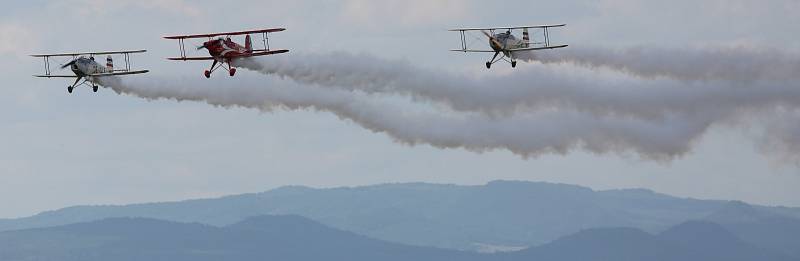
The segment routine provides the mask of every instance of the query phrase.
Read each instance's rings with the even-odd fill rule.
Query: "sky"
[[[144,99],[102,88],[97,94],[81,87],[72,94],[66,93],[67,80],[31,78],[43,71],[42,61],[26,55],[35,53],[147,49],[148,53],[132,56],[133,67],[152,71],[136,79],[158,79],[176,84],[210,86],[224,90],[246,83],[282,84],[292,80],[241,69],[233,79],[219,72],[209,81],[201,76],[208,63],[172,62],[163,58],[180,54],[177,43],[160,38],[165,35],[227,31],[283,26],[289,30],[271,36],[272,47],[290,49],[284,61],[300,64],[309,63],[302,58],[337,53],[364,55],[367,61],[397,61],[422,70],[457,76],[513,78],[515,71],[500,63],[487,72],[483,64],[488,57],[446,51],[460,46],[458,35],[445,30],[456,27],[495,26],[564,23],[569,25],[551,33],[552,38],[571,47],[625,48],[642,47],[678,50],[720,46],[775,50],[796,55],[800,50],[795,25],[800,24],[800,2],[790,0],[758,1],[629,1],[625,0],[569,1],[244,1],[223,5],[215,1],[75,1],[19,1],[6,4],[0,12],[0,55],[6,58],[0,65],[5,85],[0,101],[0,218],[20,217],[72,205],[117,204],[177,200],[261,191],[286,185],[322,187],[353,186],[393,182],[420,182],[479,184],[498,179],[524,180],[576,184],[596,189],[645,188],[681,197],[738,200],[759,204],[800,207],[800,166],[794,155],[783,157],[771,153],[760,139],[770,130],[753,122],[713,124],[690,144],[689,150],[668,160],[655,160],[630,151],[603,153],[580,148],[525,157],[500,148],[478,152],[457,148],[439,148],[422,143],[407,145],[384,133],[370,131],[355,122],[324,111],[310,109],[262,111],[248,108],[211,106],[202,102]],[[379,100],[411,111],[439,105],[391,96]],[[520,71],[547,65],[519,65]],[[800,133],[789,131],[787,137],[798,137]]]

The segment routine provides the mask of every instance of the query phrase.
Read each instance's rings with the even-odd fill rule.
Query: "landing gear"
[[[487,70],[488,69],[490,69],[492,64],[495,63],[497,58],[500,53],[498,50],[497,52],[495,52],[491,60],[486,63]]]
[[[218,63],[218,61],[217,60],[213,60],[210,70],[206,70],[204,71],[204,75],[206,78],[210,78],[211,74],[215,69],[216,71],[216,67]]]
[[[221,68],[228,71],[230,76],[232,77],[234,76],[236,72],[236,68],[234,68],[230,65],[230,61],[223,61],[219,62],[215,59],[213,62],[210,70],[206,70],[204,71],[204,75],[206,78],[210,78],[211,74],[216,70],[220,68]]]
[[[75,81],[72,85],[67,87],[68,93],[72,93],[74,89],[75,85],[76,87],[82,78],[84,77],[80,76],[78,77],[77,77]],[[85,79],[84,82],[85,84]],[[82,82],[81,84],[83,84]]]
[[[511,64],[512,68],[515,68],[517,63],[516,61],[512,61]]]
[[[92,88],[94,93],[95,91],[95,94],[98,90],[98,86],[93,86]]]

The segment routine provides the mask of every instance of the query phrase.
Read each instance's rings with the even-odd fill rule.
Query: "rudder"
[[[523,31],[523,41],[525,45],[526,49],[528,47],[530,47],[530,38],[528,30],[528,28],[524,28]]]
[[[109,55],[108,54],[106,61],[107,59],[106,68],[108,72],[112,72],[114,71],[113,64],[113,60],[111,56]]]

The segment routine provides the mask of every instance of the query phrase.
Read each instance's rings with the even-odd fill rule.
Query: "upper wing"
[[[136,71],[132,71],[118,72],[105,73],[101,73],[89,75],[89,76],[93,77],[97,77],[112,76],[124,75],[141,74],[149,72],[149,70],[140,70]]]
[[[285,28],[269,28],[271,29],[251,30],[247,31],[229,32],[220,33],[202,34],[189,35],[169,36],[163,37],[166,39],[178,39],[199,38],[204,38],[217,36],[230,35],[241,35],[248,34],[263,33],[267,33],[278,32],[286,30]]]
[[[567,45],[559,45],[555,46],[549,46],[535,47],[523,48],[509,49],[505,51],[507,51],[511,52],[526,51],[540,50],[551,49],[563,48],[569,46]]]
[[[132,50],[128,51],[118,51],[98,52],[94,52],[72,53],[68,53],[46,54],[42,54],[30,55],[33,57],[48,57],[69,56],[90,55],[96,55],[117,54],[124,54],[139,53],[143,53],[147,51],[145,50]]]
[[[510,30],[515,29],[536,28],[543,28],[562,27],[567,25],[565,24],[553,24],[549,25],[542,25],[524,26],[504,27],[500,27],[478,28],[459,28],[447,30],[450,31],[472,31],[493,30]]]

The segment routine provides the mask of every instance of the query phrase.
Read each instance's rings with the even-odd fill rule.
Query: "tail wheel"
[[[205,70],[204,72],[204,76],[207,78],[210,78],[210,72],[209,70]]]
[[[98,86],[93,86],[93,92],[97,92],[98,90]]]
[[[490,62],[486,62],[486,68],[489,69],[491,68],[492,63]]]
[[[73,91],[73,87],[71,86],[69,86],[67,87],[68,93],[72,93]]]
[[[232,68],[228,71],[230,71],[230,75],[231,77],[234,76],[236,72],[236,68]]]
[[[512,64],[512,68],[515,68],[517,64],[517,62],[516,61],[512,61],[511,66]]]

